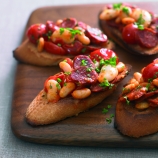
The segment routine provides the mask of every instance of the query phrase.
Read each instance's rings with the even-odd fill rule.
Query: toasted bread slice
[[[113,87],[113,88],[107,91],[103,92],[99,92],[96,94],[93,93],[92,95],[87,98],[80,100],[74,99],[73,97],[69,97],[62,99],[55,103],[49,102],[48,101],[46,97],[42,97],[45,93],[43,89],[38,95],[33,101],[30,105],[27,110],[26,115],[27,122],[31,124],[32,125],[42,125],[54,123],[69,117],[77,115],[82,112],[86,111],[91,108],[95,106],[101,102],[115,90],[116,86]]]
[[[36,46],[27,39],[20,45],[20,46],[13,51],[13,55],[17,60],[27,64],[35,65],[40,66],[49,66],[58,65],[59,62],[64,60],[64,59],[68,57],[72,58],[72,56],[59,55],[51,54],[45,51],[39,52],[37,50]]]
[[[39,66],[49,66],[58,65],[59,62],[64,60],[66,58],[74,58],[74,56],[72,55],[58,55],[49,53],[45,51],[39,52],[37,51],[37,47],[27,39],[20,45],[20,46],[13,51],[13,55],[15,58],[17,60],[24,63]],[[108,49],[112,49],[116,46],[115,45],[112,41],[109,40],[107,43],[106,48]]]
[[[99,19],[99,24],[104,33],[110,38],[108,39],[112,39],[117,44],[129,52],[136,55],[153,55],[158,53],[158,45],[157,45],[154,47],[149,49],[149,48],[142,47],[137,44],[127,44],[122,38],[121,32],[116,28],[112,27],[107,24],[105,20],[103,20]]]
[[[39,93],[31,103],[27,109],[26,114],[26,119],[29,124],[34,125],[44,125],[54,123],[63,120],[63,119],[77,115],[82,112],[86,111],[100,103],[107,97],[114,92],[119,83],[123,80],[131,69],[131,65],[126,65],[126,66],[123,72],[120,73],[117,78],[113,84],[112,88],[107,88],[106,90],[98,92],[92,92],[92,94],[88,97],[84,99],[75,99],[72,97],[68,97],[61,99],[55,103],[49,102],[48,101],[46,97],[46,92],[43,90]]]
[[[115,127],[124,135],[126,135],[132,137],[139,138],[139,137],[151,134],[158,132],[158,110],[154,110],[156,109],[151,107],[145,110],[141,111],[140,111],[133,106],[127,105],[127,104],[122,102],[118,102],[116,107],[115,122]]]

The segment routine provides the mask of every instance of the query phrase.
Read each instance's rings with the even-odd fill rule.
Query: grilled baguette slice
[[[49,102],[48,101],[46,97],[46,92],[43,90],[40,91],[40,92],[31,103],[27,109],[26,114],[26,120],[29,124],[34,125],[44,125],[54,123],[63,120],[63,119],[77,115],[82,112],[86,111],[100,103],[107,97],[114,92],[119,83],[123,80],[131,69],[131,66],[127,64],[123,72],[120,73],[115,81],[114,86],[113,85],[111,89],[107,88],[106,90],[98,92],[94,92],[88,97],[84,99],[75,99],[72,97],[68,97],[61,99],[55,103]]]
[[[127,51],[135,55],[153,55],[158,53],[158,45],[157,45],[154,47],[149,49],[149,48],[142,47],[137,44],[128,44],[122,39],[122,35],[120,31],[116,28],[112,27],[107,24],[105,20],[103,20],[99,19],[99,24],[104,33],[117,44],[123,48]]]
[[[132,137],[139,138],[139,137],[155,133],[158,131],[158,110],[155,110],[157,109],[151,107],[145,110],[141,111],[140,111],[133,106],[127,105],[127,104],[122,102],[118,102],[116,107],[115,122],[115,127],[124,135],[126,135]]]

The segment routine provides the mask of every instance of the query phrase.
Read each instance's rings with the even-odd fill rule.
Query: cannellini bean
[[[48,91],[47,94],[47,100],[53,102],[55,102],[59,100],[59,98],[60,98],[58,93],[59,93],[60,86],[58,82],[54,80],[49,80],[47,83],[46,87]]]
[[[56,40],[60,38],[61,39],[66,43],[68,44],[73,43],[73,42],[75,39],[75,37],[73,37],[70,31],[66,29],[62,28],[64,29],[62,33],[61,33],[60,29],[55,30],[52,35],[51,38],[54,43]]]
[[[150,105],[146,102],[139,102],[141,103],[137,103],[135,106],[136,108],[140,110],[147,109],[149,106]]]
[[[142,74],[138,72],[135,72],[133,75],[136,80],[140,83],[141,82],[143,82]]]
[[[130,16],[132,12],[132,9],[131,8],[126,6],[122,6],[121,10],[120,11],[119,16],[121,20],[124,18],[126,18]]]
[[[144,21],[143,25],[146,27],[148,27],[150,24],[152,20],[152,18],[149,12],[145,10],[139,9],[141,8],[136,8],[136,10],[135,8],[131,14],[131,17],[135,19],[135,21],[139,21],[137,20],[141,17],[139,16],[142,16],[142,18]]]
[[[134,19],[130,17],[126,17],[121,20],[123,24],[127,25],[135,22],[135,19]]]
[[[105,9],[100,15],[100,19],[103,20],[110,20],[117,17],[118,16],[120,11],[116,9]]]
[[[119,73],[124,71],[125,67],[125,64],[121,62],[119,62],[116,66],[117,69]]]
[[[74,90],[71,95],[76,99],[83,99],[88,97],[89,95],[90,97],[91,91],[91,90],[87,88],[82,88],[84,89]]]
[[[75,87],[75,83],[71,82],[67,82],[69,83],[65,83],[65,84],[61,89],[59,93],[59,96],[62,98],[66,97],[68,95],[74,90],[76,86]]]
[[[105,81],[106,78],[108,81],[112,81],[118,74],[118,69],[115,67],[110,66],[112,65],[105,65],[101,68],[101,72],[99,73],[98,80],[100,83]]]
[[[65,72],[71,72],[72,70],[71,66],[67,63],[67,62],[63,61],[59,63],[59,67]]]
[[[42,52],[44,47],[44,38],[42,37],[40,37],[38,43],[37,48],[38,52]]]
[[[56,25],[59,26],[63,21],[64,20],[60,19],[56,21]]]
[[[90,39],[86,36],[85,35],[82,31],[81,34],[77,34],[77,37],[79,41],[83,44],[88,45],[90,43]]]
[[[144,87],[146,91],[151,90],[155,89],[154,88],[154,86],[150,83],[146,82],[142,82],[139,84],[143,89]]]
[[[153,80],[152,82],[157,88],[158,86],[158,78],[157,78]]]
[[[122,93],[125,94],[123,93],[127,93],[134,89],[136,86],[134,83],[130,83],[132,84],[127,84],[129,85],[125,86]]]

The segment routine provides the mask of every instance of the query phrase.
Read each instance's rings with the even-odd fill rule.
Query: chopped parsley
[[[120,9],[122,5],[122,3],[117,3],[113,4],[113,9]]]
[[[109,87],[109,89],[113,87],[115,85],[110,83],[109,82],[107,79],[104,79],[104,82],[100,83],[99,85],[104,88]]]
[[[135,23],[138,27],[138,29],[143,30],[144,30],[144,25],[143,24],[145,23],[145,19],[144,21],[143,17],[141,13],[140,15],[136,23]]]
[[[110,65],[115,67],[116,65],[116,56],[112,57],[110,59],[106,60],[102,59],[100,60],[100,64],[101,66],[106,65]]]
[[[69,31],[71,34],[72,35],[71,38],[75,38],[73,37],[77,34],[81,34],[81,31],[80,30],[76,30],[71,28],[60,28],[60,34],[64,34],[62,33],[66,30],[65,29]]]
[[[127,104],[128,104],[129,106],[130,102],[127,97],[127,96],[122,97],[125,99]]]
[[[85,53],[87,49],[88,48],[84,48],[80,51],[83,53]]]
[[[111,105],[109,105],[105,108],[103,108],[102,112],[103,114],[107,114],[108,113],[110,108],[111,108]],[[106,118],[106,121],[109,125],[112,121],[113,116],[114,118],[114,114],[110,114],[110,117]]]
[[[92,70],[93,69],[89,67],[85,70],[88,72],[91,72]]]
[[[57,78],[57,81],[59,84],[62,80],[59,78]]]
[[[60,28],[60,34],[63,34],[64,30],[64,28]]]
[[[123,7],[122,10],[122,11],[128,15],[129,13],[129,9],[127,7]]]
[[[86,66],[87,65],[87,61],[83,59],[82,61],[81,59],[81,66]]]
[[[52,89],[52,87],[51,82],[49,88]]]
[[[56,87],[59,89],[61,89],[59,82],[58,84],[57,82]]]

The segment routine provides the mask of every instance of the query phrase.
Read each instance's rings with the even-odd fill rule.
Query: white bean
[[[152,19],[150,13],[148,11],[140,9],[141,8],[138,8],[134,9],[135,10],[131,13],[131,17],[135,19],[135,21],[138,21],[139,18],[141,18],[141,15],[144,22],[143,24],[146,28],[147,27],[151,24]]]
[[[158,78],[157,78],[153,80],[152,82],[157,88],[158,86]]]
[[[74,90],[76,86],[75,87],[75,83],[71,82],[67,82],[69,83],[65,83],[65,84],[61,89],[59,93],[59,96],[62,98],[66,97],[68,95]]]
[[[71,66],[67,63],[67,62],[63,61],[59,63],[59,67],[65,72],[71,72],[72,70]]]
[[[100,15],[100,19],[103,20],[110,20],[117,17],[118,16],[120,11],[116,9],[105,9]]]
[[[90,43],[90,39],[86,36],[85,35],[82,31],[81,34],[77,34],[77,37],[79,41],[83,44],[88,45]]]
[[[118,75],[118,71],[117,68],[110,65],[105,65],[101,68],[101,72],[99,73],[98,80],[100,83],[105,81],[106,80],[111,81]]]
[[[74,90],[71,95],[76,99],[83,99],[88,97],[89,95],[90,97],[91,91],[91,90],[87,88],[82,88],[84,89]]]
[[[49,80],[47,83],[46,87],[48,91],[47,92],[47,100],[53,102],[55,102],[59,100],[59,98],[60,98],[58,93],[59,93],[60,86],[58,82],[54,80]]]
[[[119,62],[116,66],[117,69],[119,73],[124,71],[125,67],[125,64],[121,62]]]
[[[135,72],[133,75],[136,80],[140,83],[141,82],[143,82],[142,74],[138,72]]]
[[[51,38],[54,43],[57,39],[62,39],[64,42],[68,44],[73,43],[73,42],[75,39],[75,37],[73,37],[70,31],[66,29],[63,28],[63,30],[62,34],[60,29],[55,30],[52,35]]]

